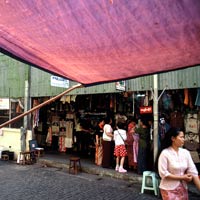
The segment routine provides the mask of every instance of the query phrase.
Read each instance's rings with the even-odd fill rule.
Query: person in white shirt
[[[112,119],[110,117],[106,117],[105,120],[105,124],[103,128],[103,139],[102,144],[103,150],[102,167],[105,168],[110,168],[112,164],[112,159],[113,153],[112,146],[113,134],[113,130],[111,125],[112,123]]]
[[[182,148],[184,144],[184,133],[182,130],[174,128],[170,128],[165,137],[163,145],[163,149],[159,157],[158,164],[158,168],[159,174],[161,178],[160,186],[160,190],[163,200],[179,199],[184,200],[188,200],[188,196],[187,183],[193,181],[197,188],[200,190],[200,181],[198,176],[198,172],[194,163],[188,150]]]
[[[121,172],[119,173],[124,173],[128,171],[124,169],[124,165],[125,157],[127,154],[126,145],[125,147],[125,142],[127,138],[126,129],[125,131],[123,123],[119,122],[117,124],[117,130],[114,131],[114,137],[115,145],[114,154],[116,157],[116,165],[115,170]]]

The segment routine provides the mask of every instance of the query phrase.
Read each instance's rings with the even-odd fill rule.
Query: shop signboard
[[[140,107],[140,114],[151,114],[153,112],[152,107],[153,106],[143,106],[145,107]]]
[[[0,98],[0,110],[9,110],[9,98]]]
[[[115,86],[116,84],[116,89],[118,90],[125,91],[125,85],[126,87],[125,81],[120,81],[116,82]]]
[[[67,80],[63,78],[56,76],[51,76],[51,86],[60,87],[65,88],[69,88],[69,80]]]

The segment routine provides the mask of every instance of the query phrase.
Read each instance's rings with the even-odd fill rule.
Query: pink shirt
[[[160,155],[158,163],[158,167],[160,176],[161,177],[160,188],[166,190],[172,190],[176,188],[179,185],[180,181],[176,180],[172,180],[164,178],[171,174],[176,175],[184,175],[186,172],[195,176],[198,176],[198,172],[194,163],[188,150],[181,148],[179,148],[178,153],[171,147],[168,148],[163,150]],[[187,185],[185,181],[182,181],[184,186],[187,188]]]

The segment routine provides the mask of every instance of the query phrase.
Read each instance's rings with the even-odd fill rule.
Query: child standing
[[[124,128],[124,127],[123,123],[119,122],[117,124],[117,130],[114,131],[114,137],[115,145],[114,154],[116,157],[116,166],[115,170],[121,172],[119,173],[124,173],[128,171],[123,168],[124,164],[125,157],[127,154],[126,148],[125,146],[125,142],[127,138],[126,131]]]

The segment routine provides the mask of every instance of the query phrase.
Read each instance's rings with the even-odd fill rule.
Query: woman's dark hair
[[[124,129],[125,127],[124,123],[120,122],[119,123],[118,121],[117,126],[119,129]]]
[[[172,127],[166,132],[165,137],[161,144],[161,151],[166,148],[170,147],[172,144],[172,139],[170,138],[174,137],[177,137],[181,131],[185,131],[183,129],[179,128]]]
[[[158,172],[158,160],[161,153],[163,149],[165,149],[171,146],[172,144],[172,137],[177,137],[181,131],[185,131],[183,129],[179,128],[172,127],[166,132],[164,140],[161,143],[161,147],[158,151],[157,156],[155,162],[154,170],[157,172]]]
[[[147,119],[143,118],[140,119],[140,120],[143,124],[144,125],[148,127],[149,126],[148,121]]]
[[[104,121],[105,121],[105,124],[109,124],[111,119],[110,117],[106,117]]]

